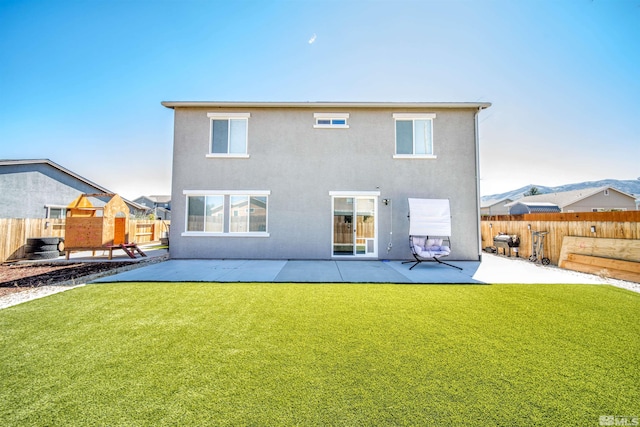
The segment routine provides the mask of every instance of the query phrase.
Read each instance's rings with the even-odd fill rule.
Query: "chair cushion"
[[[425,243],[427,239],[426,237],[422,236],[413,236],[412,239],[413,245],[416,247],[424,248],[425,247]]]
[[[443,239],[427,239],[427,240],[424,246],[426,247],[441,246],[443,241]]]
[[[440,257],[449,255],[451,251],[448,246],[434,246],[425,248],[417,247],[416,245],[415,250],[416,254],[421,257],[428,258]]]

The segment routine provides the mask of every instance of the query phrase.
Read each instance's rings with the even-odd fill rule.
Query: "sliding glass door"
[[[332,255],[336,257],[377,257],[377,197],[340,195],[333,197],[332,209],[333,213],[332,242]]]

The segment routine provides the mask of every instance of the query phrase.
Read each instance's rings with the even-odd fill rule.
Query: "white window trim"
[[[401,154],[394,154],[393,157],[395,159],[415,159],[413,160],[422,159],[437,159],[437,155],[425,155],[419,154],[421,155]]]
[[[243,159],[250,158],[250,154],[238,154],[218,153],[210,153],[205,156],[207,158],[230,158]]]
[[[329,191],[329,196],[346,197],[363,197],[372,196],[370,197],[380,196],[381,192],[379,191]]]
[[[271,195],[271,190],[183,190],[183,195],[207,196],[212,195],[222,195],[220,196],[229,195],[237,195],[260,196],[265,196]]]
[[[374,228],[374,251],[368,254],[356,255],[335,255],[332,248],[331,253],[331,259],[376,259],[379,255],[379,249],[378,245],[379,239],[379,216],[378,211],[379,201],[378,199],[381,193],[380,191],[351,191],[337,190],[335,191],[329,191],[329,196],[331,196],[331,213],[335,212],[335,199],[340,197],[359,198],[374,198],[375,223]],[[332,236],[335,236],[334,231],[334,225],[332,220]],[[334,243],[334,238],[332,238],[332,247]]]
[[[431,136],[433,144],[433,121],[436,117],[436,113],[393,113],[393,120],[432,120],[432,134]],[[437,159],[437,155],[433,154],[394,154],[392,159],[413,159],[411,160],[420,159],[420,160],[427,159]],[[394,146],[394,152],[397,147],[397,141],[395,141]]]
[[[348,120],[351,113],[314,113],[314,128],[319,129],[349,129]],[[331,124],[318,124],[319,119],[331,120],[336,119],[341,120],[345,120],[345,125]]]
[[[246,118],[250,118],[251,114],[249,113],[207,113],[207,117],[211,118],[212,119],[231,119]]]
[[[66,215],[68,211],[68,206],[57,205],[53,205],[45,204],[46,214],[46,219],[52,219],[51,216],[51,209],[59,209],[64,210],[65,214],[63,218],[52,218],[55,219],[62,219],[66,218]]]
[[[210,112],[206,116],[210,119],[209,134],[209,151],[205,157],[208,158],[228,158],[245,159],[251,157],[248,153],[249,147],[248,148],[249,133],[248,120],[251,116],[251,113],[245,112],[239,112],[235,113],[223,112],[218,113]],[[247,120],[246,149],[246,153],[212,153],[211,151],[213,147],[212,134],[212,120],[228,120],[233,119],[243,119]]]
[[[267,196],[271,195],[271,190],[183,190],[183,195],[187,198],[190,196],[231,196],[238,195],[251,197],[252,196]],[[180,236],[187,237],[270,237],[270,232],[227,232],[183,231]],[[185,218],[184,229],[187,230],[188,212],[188,203],[185,203]],[[267,227],[269,216],[268,207],[267,208],[266,216]],[[230,217],[227,214],[226,205],[225,208],[225,217]]]
[[[416,120],[435,119],[437,114],[433,113],[393,113],[393,118],[395,119],[406,120]]]
[[[222,237],[226,238],[231,237],[270,237],[270,232],[248,232],[242,233],[238,232],[228,233],[223,233],[201,232],[195,232],[191,231],[189,232],[182,232],[181,235],[183,237]]]

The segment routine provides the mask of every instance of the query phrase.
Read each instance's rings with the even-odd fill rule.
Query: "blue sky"
[[[405,1],[401,0],[341,1],[124,1],[20,1],[0,0],[0,159],[47,158],[127,198],[170,192],[173,115],[160,101],[488,101],[494,105],[480,115],[481,191],[484,196],[531,184],[556,185],[607,178],[636,179],[640,174],[640,0],[547,0]]]

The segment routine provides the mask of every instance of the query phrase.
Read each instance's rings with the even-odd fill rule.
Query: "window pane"
[[[230,123],[230,128],[229,153],[240,154],[246,153],[247,120],[241,119],[233,119],[229,121]]]
[[[230,196],[230,227],[229,232],[248,232],[248,196]]]
[[[415,151],[414,154],[426,154],[426,138],[425,140],[426,134],[425,126],[426,120],[415,120],[414,125]]]
[[[229,120],[212,120],[212,153],[228,153],[229,131]]]
[[[396,120],[396,154],[413,154],[413,122],[408,120]]]
[[[433,146],[433,132],[432,128],[433,122],[432,120],[426,120],[425,123],[425,136],[426,154],[432,155],[434,153]]]
[[[55,219],[64,219],[65,217],[65,209],[61,208],[50,208],[50,218]]]
[[[344,119],[333,119],[332,122],[333,125],[346,125],[346,120]]]
[[[250,197],[250,208],[249,213],[250,217],[249,222],[249,231],[254,232],[266,232],[267,197],[264,196],[260,197]]]
[[[432,133],[431,130],[432,120],[414,120],[415,140],[415,154],[433,154],[433,150],[431,137]]]
[[[187,231],[204,231],[204,214],[205,200],[204,196],[192,196],[188,198],[188,210],[187,227]]]
[[[208,232],[223,232],[224,196],[206,196],[206,208],[205,231]]]
[[[329,119],[317,119],[317,124],[320,125],[329,125],[331,124],[331,120]]]

